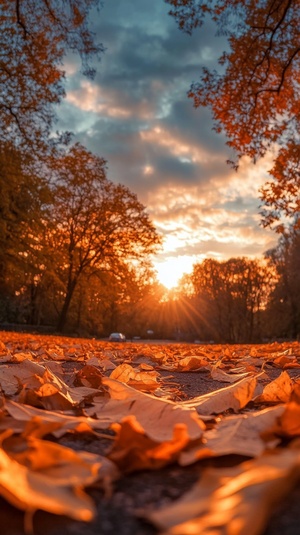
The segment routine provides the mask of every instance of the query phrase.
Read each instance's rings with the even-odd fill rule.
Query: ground
[[[210,457],[183,467],[176,462],[156,470],[143,470],[124,475],[114,483],[110,495],[105,495],[104,491],[96,485],[86,489],[96,505],[96,517],[90,522],[73,521],[65,516],[55,515],[40,510],[35,513],[33,521],[33,530],[35,535],[95,535],[101,533],[109,535],[154,535],[160,532],[144,518],[146,511],[160,508],[176,500],[192,487],[201,475],[204,469],[210,466],[235,466],[245,459],[238,455],[227,455],[216,457]],[[263,346],[224,347],[218,350],[222,356],[217,367],[213,348],[176,345],[176,352],[165,346],[158,346],[154,349],[151,345],[127,344],[121,347],[87,341],[83,343],[68,339],[59,342],[48,337],[45,346],[49,360],[55,361],[63,368],[65,378],[72,377],[86,365],[87,355],[90,363],[94,357],[100,358],[100,353],[105,349],[105,358],[117,364],[124,361],[133,366],[144,364],[145,369],[154,364],[154,369],[159,371],[159,378],[162,385],[167,386],[165,395],[179,402],[228,387],[228,382],[213,379],[210,366],[214,365],[216,371],[235,351],[240,363],[242,354],[257,358],[263,357]],[[273,509],[266,529],[260,535],[295,535],[299,533],[299,516],[300,484],[296,482],[295,488]],[[266,384],[280,376],[285,369],[296,383],[299,373],[300,350],[298,345],[292,344],[273,346],[273,351],[269,350],[264,367]],[[19,356],[20,363],[31,357],[41,362],[45,360],[42,352],[43,338],[31,336],[7,333],[2,335],[3,346],[1,367],[9,369],[13,361],[6,355]],[[74,450],[105,454],[109,445],[109,440],[97,438],[90,433],[67,433],[58,439],[58,443]],[[5,493],[1,493],[0,504],[0,518],[1,532],[5,535],[24,535],[24,513],[7,501]],[[183,357],[195,355],[199,358],[210,357],[210,365],[194,371],[178,371],[178,353]],[[150,355],[167,352],[168,358],[151,361]],[[283,357],[290,359],[282,367],[275,365],[275,355],[283,361]],[[224,365],[224,370],[228,372],[233,365]],[[112,371],[107,369],[103,373],[108,377]],[[73,346],[77,349],[77,359],[74,353]],[[224,531],[215,531],[220,535]]]

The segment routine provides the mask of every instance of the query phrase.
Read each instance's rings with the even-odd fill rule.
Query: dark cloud
[[[195,109],[191,100],[187,98],[176,101],[172,104],[172,111],[165,120],[165,123],[170,127],[174,129],[178,129],[186,142],[194,143],[198,143],[210,153],[212,159],[218,154],[218,158],[222,155],[224,167],[226,166],[226,160],[233,156],[230,150],[226,145],[226,139],[224,135],[220,134],[217,135],[213,130],[213,125],[210,110],[202,108],[200,109]]]

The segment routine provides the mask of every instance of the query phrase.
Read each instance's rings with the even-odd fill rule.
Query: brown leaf
[[[188,356],[184,358],[179,359],[177,365],[175,369],[178,371],[191,371],[198,370],[205,367],[209,364],[209,360],[207,358],[195,355],[191,355],[193,356]]]
[[[300,435],[300,383],[298,382],[294,387],[292,392],[290,401],[286,404],[285,409],[283,413],[276,423],[270,429],[266,431],[266,436],[272,436],[277,435],[292,438]]]
[[[110,378],[128,384],[133,387],[143,391],[155,390],[159,385],[158,380],[159,374],[155,371],[140,371],[133,368],[130,364],[123,363],[115,368],[110,375]]]
[[[144,430],[134,416],[128,416],[119,424],[114,424],[112,427],[117,434],[115,442],[107,457],[114,462],[124,474],[139,470],[150,469],[158,469],[173,462],[178,458],[180,451],[186,447],[190,440],[185,424],[175,424],[173,432],[173,436],[171,440],[166,440],[161,442],[155,441],[147,436]]]
[[[117,467],[110,460],[98,455],[84,451],[76,451],[58,444],[40,439],[46,432],[51,432],[51,424],[45,424],[36,419],[27,424],[25,431],[20,435],[14,435],[9,429],[0,436],[3,451],[12,459],[29,470],[30,481],[27,487],[31,487],[32,477],[34,482],[33,488],[35,492],[35,474],[43,476],[45,484],[44,494],[51,498],[53,493],[52,486],[58,488],[58,496],[63,500],[63,495],[59,487],[66,487],[68,495],[72,492],[77,496],[77,502],[80,507],[80,500],[88,504],[91,512],[93,509],[91,500],[82,492],[82,488],[96,481],[102,485],[105,491],[110,490],[111,483],[120,476]],[[81,515],[71,514],[66,510],[62,511],[48,508],[44,510],[60,514],[67,514],[73,518],[85,520]],[[67,495],[67,502],[61,506],[68,508],[70,503]],[[30,509],[20,504],[15,504],[22,509]],[[15,492],[14,497],[20,498],[19,494]],[[14,504],[13,499],[6,498]],[[29,493],[33,489],[29,488]],[[32,509],[44,507],[40,506]]]
[[[193,408],[186,407],[168,400],[159,399],[154,396],[136,390],[129,386],[108,378],[103,378],[103,382],[108,388],[111,400],[100,400],[90,409],[85,409],[88,414],[96,414],[98,418],[110,423],[121,422],[123,418],[130,415],[134,415],[139,423],[142,427],[149,438],[161,442],[165,440],[172,440],[174,427],[177,424],[185,424],[190,439],[197,439],[202,436],[203,430],[205,426]]]
[[[35,388],[39,388],[41,384],[40,378],[45,371],[44,367],[38,364],[28,360],[25,360],[20,363],[6,364],[1,366],[0,371],[0,383],[2,390],[6,396],[13,396],[20,391],[20,385],[29,384]]]
[[[3,362],[2,359],[2,357],[7,355],[8,351],[5,344],[0,340],[0,352],[1,362]]]
[[[211,367],[211,378],[218,381],[231,383],[235,383],[241,379],[245,379],[244,378],[249,376],[249,372],[237,373],[228,373],[218,368]]]
[[[97,420],[93,418],[81,416],[72,416],[53,411],[36,408],[22,404],[20,404],[10,400],[6,400],[5,404],[5,408],[10,415],[13,416],[16,421],[24,422],[24,425],[18,428],[23,430],[27,422],[35,418],[45,425],[54,425],[51,432],[54,436],[59,437],[70,431],[81,431],[87,432],[93,429],[100,429],[107,428],[111,422],[101,420]]]
[[[252,413],[248,413],[243,415],[231,416],[226,417],[219,421],[214,428],[204,432],[201,445],[194,445],[181,453],[179,464],[183,466],[191,464],[204,457],[220,456],[233,454],[251,457],[256,457],[262,454],[266,448],[275,447],[280,440],[273,437],[269,437],[268,442],[262,439],[261,435],[265,430],[274,425],[277,420],[283,413],[286,408],[282,405]]]
[[[231,409],[236,412],[245,407],[252,398],[255,390],[258,374],[256,376],[243,378],[236,383],[225,388],[214,391],[208,394],[203,395],[182,403],[183,406],[188,407],[195,407],[197,411],[200,415],[206,415],[219,414],[228,410]]]
[[[155,524],[166,535],[179,535],[196,534],[207,535],[236,534],[259,535],[266,526],[268,518],[273,511],[274,505],[287,494],[300,478],[300,450],[291,450],[285,449],[272,454],[266,454],[257,459],[245,462],[233,468],[207,469],[197,484],[179,500],[164,508],[144,515],[149,520]]]
[[[290,398],[294,383],[287,372],[284,371],[274,380],[265,386],[261,395],[254,398],[255,403],[282,403],[287,402]]]
[[[59,377],[46,366],[39,365],[29,361],[25,361],[17,366],[9,368],[9,373],[13,376],[15,383],[24,385],[19,395],[19,400],[26,404],[30,404],[52,410],[68,410],[77,405],[83,402],[86,397],[90,398],[95,395],[99,395],[100,390],[86,387],[82,387],[74,388],[67,385],[64,380]]]
[[[74,386],[83,386],[96,389],[102,389],[102,378],[103,374],[101,373],[99,369],[92,365],[85,365],[81,370],[77,372],[74,381]]]
[[[94,515],[94,507],[90,498],[83,492],[82,487],[90,484],[98,478],[98,466],[93,464],[82,474],[77,477],[72,475],[68,478],[63,477],[60,482],[57,474],[49,475],[40,471],[36,472],[13,459],[0,447],[0,494],[13,505],[25,511],[33,511],[40,509],[56,514],[66,515],[74,519],[84,521],[91,521]],[[68,462],[68,470],[72,474],[75,469],[73,463]]]
[[[31,397],[28,394],[24,399],[23,397],[25,403],[30,400],[31,404],[36,405],[45,409],[54,410],[59,410],[64,411],[69,410],[73,408],[75,404],[70,398],[67,393],[66,395],[59,391],[57,387],[53,384],[45,383],[39,389],[34,392],[36,401],[34,404],[34,397],[32,394]]]
[[[300,364],[297,362],[297,358],[293,356],[282,355],[274,359],[273,363],[276,367],[284,369],[293,368],[299,368]]]

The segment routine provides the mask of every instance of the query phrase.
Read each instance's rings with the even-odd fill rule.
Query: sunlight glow
[[[188,141],[184,142],[182,138],[178,134],[174,134],[171,129],[156,127],[151,129],[140,131],[140,138],[145,142],[164,149],[174,156],[180,158],[185,158],[185,162],[201,162],[201,163],[209,161],[210,155],[208,151],[204,148],[199,146],[199,144]],[[215,160],[219,156],[214,155]]]
[[[67,101],[82,111],[97,113],[107,117],[118,118],[128,118],[131,116],[131,112],[128,108],[113,104],[112,97],[99,87],[94,84],[90,81],[85,80],[80,83],[80,89],[69,90],[67,94],[66,101]]]
[[[145,166],[144,166],[143,170],[143,174],[146,175],[152,175],[154,173],[154,169],[151,165],[147,165]]]
[[[175,288],[183,275],[187,273],[191,273],[193,267],[191,259],[188,257],[171,257],[162,262],[158,262],[154,263],[157,273],[157,277],[160,283],[168,289]]]

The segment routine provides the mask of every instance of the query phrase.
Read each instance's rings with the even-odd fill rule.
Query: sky
[[[69,56],[65,64],[66,78],[66,97],[59,110],[59,128],[74,131],[74,140],[79,141],[94,153],[107,160],[107,175],[110,180],[128,186],[145,206],[159,234],[163,236],[163,250],[153,259],[159,280],[168,287],[175,285],[182,274],[191,272],[193,264],[207,258],[225,260],[231,257],[257,257],[276,245],[277,237],[273,232],[260,227],[259,204],[259,189],[268,176],[267,171],[271,166],[271,159],[255,165],[243,158],[237,173],[225,161],[232,156],[223,135],[214,133],[210,109],[195,109],[187,93],[192,82],[198,80],[202,66],[217,67],[217,59],[226,46],[224,38],[215,36],[215,27],[207,25],[189,36],[179,30],[173,18],[168,15],[169,7],[163,0],[105,0],[103,8],[92,16],[93,30],[106,49],[98,64],[96,78],[91,81],[81,76],[79,59]]]

